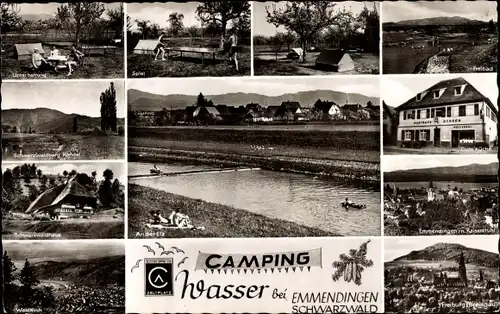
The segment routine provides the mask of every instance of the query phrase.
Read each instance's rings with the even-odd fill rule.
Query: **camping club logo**
[[[350,250],[348,255],[346,254],[342,254],[339,256],[339,260],[333,262],[332,267],[336,269],[332,277],[332,279],[335,283],[343,277],[344,281],[348,283],[353,282],[359,286],[361,285],[362,273],[365,269],[373,266],[374,264],[372,260],[366,258],[367,250],[367,246],[370,240],[361,244],[358,250],[354,249]]]
[[[150,246],[144,244],[143,246],[147,251],[148,254],[152,254],[152,257],[142,259],[138,259],[131,269],[131,273],[133,273],[135,269],[140,268],[142,260],[144,265],[144,282],[145,296],[174,296],[174,258],[178,255],[185,255],[185,251],[175,246],[173,246],[168,250],[158,242],[154,242],[160,251],[158,252]],[[177,264],[177,268],[181,267],[188,259],[188,256],[183,256]]]

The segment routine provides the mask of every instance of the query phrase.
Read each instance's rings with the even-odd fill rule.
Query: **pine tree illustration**
[[[373,261],[366,258],[367,250],[367,246],[370,241],[370,240],[362,244],[358,250],[352,248],[349,252],[349,255],[343,254],[339,255],[339,260],[332,263],[332,267],[336,269],[332,277],[333,281],[336,282],[343,276],[345,282],[349,282],[353,281],[357,286],[361,285],[361,275],[364,270],[369,267],[373,266]]]

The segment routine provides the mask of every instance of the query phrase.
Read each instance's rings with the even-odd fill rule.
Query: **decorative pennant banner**
[[[298,267],[301,271],[305,266],[309,271],[311,267],[318,267],[322,268],[322,248],[312,250],[275,253],[247,254],[229,254],[207,253],[199,252],[196,263],[195,270],[209,270],[213,273],[216,269],[219,273],[223,269],[225,274],[227,270],[240,272],[238,271],[243,270],[246,274],[248,269],[253,273],[254,270],[271,270],[278,269],[280,272],[282,267],[287,272],[290,267],[294,272]]]

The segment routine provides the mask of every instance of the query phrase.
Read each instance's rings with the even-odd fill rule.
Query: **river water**
[[[381,230],[380,209],[380,192],[348,187],[332,180],[320,179],[307,175],[259,170],[215,173],[201,173],[178,176],[141,178],[131,179],[130,182],[176,194],[246,210],[269,217],[281,219],[347,236],[371,236],[380,235]],[[173,172],[214,169],[213,167],[172,164],[166,165],[158,165],[164,172]],[[147,174],[152,165],[147,163],[135,163],[129,162],[129,174]],[[354,202],[365,204],[367,209],[346,211],[340,204],[347,197]]]

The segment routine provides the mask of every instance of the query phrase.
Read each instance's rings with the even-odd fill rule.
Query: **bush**
[[[118,126],[117,129],[119,135],[122,136],[125,134],[125,131],[123,126]]]

